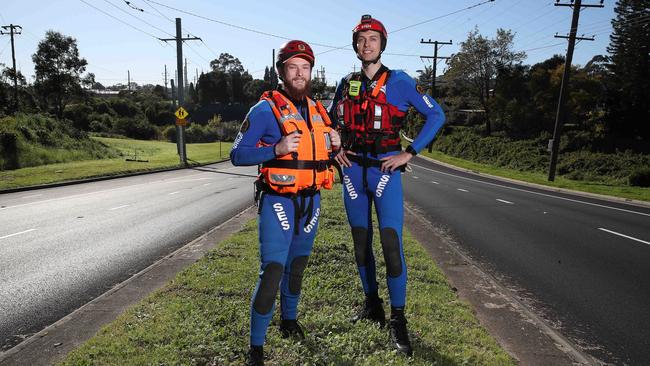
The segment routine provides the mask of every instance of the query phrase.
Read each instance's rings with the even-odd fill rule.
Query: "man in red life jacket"
[[[379,223],[381,243],[386,264],[387,284],[390,297],[391,311],[389,326],[392,342],[398,351],[411,355],[412,351],[405,318],[407,272],[402,245],[403,199],[401,172],[407,163],[434,138],[444,123],[444,113],[436,102],[430,97],[417,91],[415,81],[403,71],[389,69],[381,63],[381,54],[386,49],[388,33],[383,24],[369,15],[364,15],[359,23],[353,30],[353,47],[362,64],[361,72],[353,73],[342,79],[337,88],[330,112],[331,116],[342,132],[343,148],[335,158],[343,168],[343,179],[344,201],[354,243],[355,257],[365,296],[364,306],[352,321],[367,319],[384,325],[385,315],[376,280],[376,270],[372,247],[372,224],[371,207],[374,202]],[[426,122],[413,142],[402,152],[400,133],[407,111],[412,106],[426,117]]]

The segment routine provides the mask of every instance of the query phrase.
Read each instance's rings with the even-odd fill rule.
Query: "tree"
[[[87,61],[80,57],[75,39],[54,31],[48,31],[44,40],[40,41],[36,52],[32,57],[35,67],[35,79],[34,87],[44,107],[53,107],[57,116],[61,118],[63,114],[65,103],[75,97],[82,95],[82,73],[86,70]]]
[[[526,55],[522,52],[516,52],[512,50],[514,35],[510,30],[497,29],[496,39],[488,39],[479,34],[477,27],[468,34],[468,38],[460,44],[460,52],[453,54],[448,62],[449,68],[445,76],[451,82],[465,82],[470,85],[470,93],[476,98],[481,107],[485,110],[486,122],[486,134],[491,135],[489,96],[499,69],[511,65],[520,63]]]
[[[618,135],[625,137],[650,139],[650,91],[648,87],[650,83],[650,25],[647,20],[650,15],[650,0],[618,0],[615,8],[616,18],[612,20],[613,31],[610,37],[610,43],[608,47],[611,62],[609,66],[612,73],[613,88],[609,91],[609,111],[608,122],[612,131]]]
[[[228,73],[235,72],[243,73],[244,69],[239,59],[233,56],[228,53],[221,53],[218,58],[210,62],[210,65],[213,71],[220,72]]]

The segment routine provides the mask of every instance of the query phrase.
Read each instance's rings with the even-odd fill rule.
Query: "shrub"
[[[650,187],[650,168],[645,167],[634,170],[628,177],[628,182],[630,186],[646,187]]]

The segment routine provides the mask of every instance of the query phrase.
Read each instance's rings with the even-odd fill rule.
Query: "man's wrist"
[[[405,152],[409,153],[413,156],[415,156],[417,155],[417,151],[411,146],[413,145],[409,145],[405,150]]]

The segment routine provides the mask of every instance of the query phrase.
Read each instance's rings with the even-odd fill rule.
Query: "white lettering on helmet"
[[[427,95],[423,95],[422,97],[424,101],[427,105],[430,108],[434,108],[433,105],[429,99],[428,99]]]
[[[320,212],[320,208],[317,208],[313,216],[308,225],[304,228],[304,232],[306,233],[310,233],[312,230],[317,224]]]
[[[376,189],[376,197],[381,197],[383,193],[383,191],[388,183],[390,179],[390,176],[388,175],[382,175]]]
[[[358,196],[352,183],[348,175],[344,175],[344,183],[349,196],[353,200],[357,198]]]
[[[290,224],[289,224],[287,216],[281,203],[277,203],[273,204],[273,207],[275,211],[283,230],[285,231],[290,229]]]

